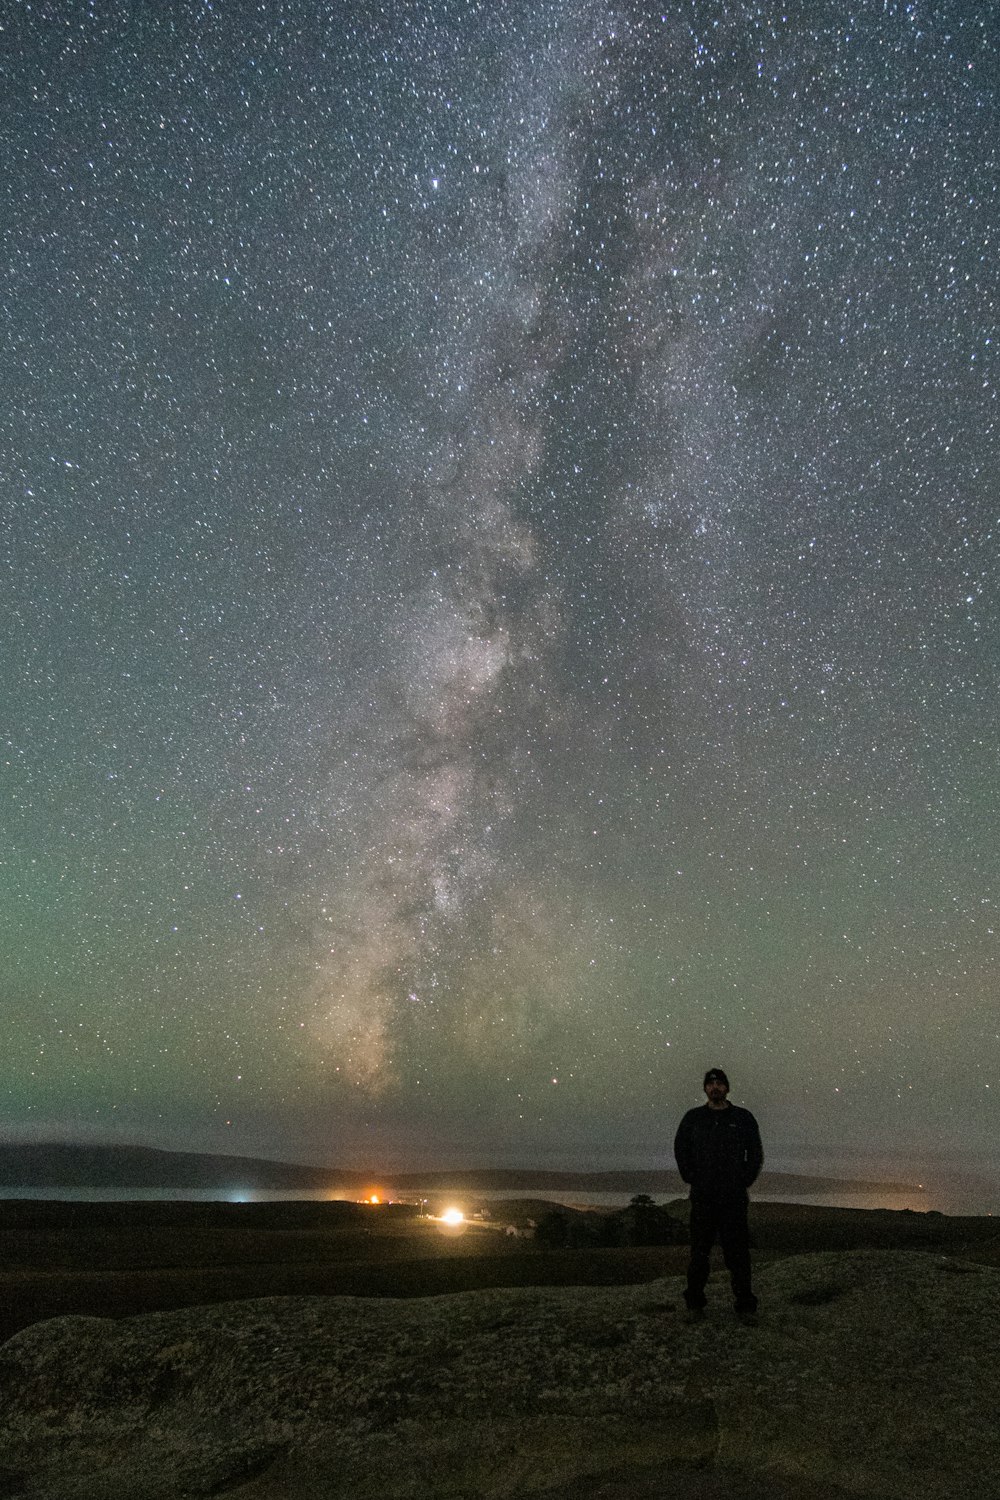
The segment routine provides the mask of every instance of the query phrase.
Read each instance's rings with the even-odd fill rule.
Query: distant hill
[[[372,1179],[357,1173],[252,1158],[168,1151],[138,1146],[55,1144],[0,1144],[0,1187],[39,1188],[58,1187],[244,1189],[281,1190],[321,1190],[341,1186],[362,1190]]]
[[[688,1189],[676,1171],[668,1169],[623,1169],[593,1173],[581,1173],[523,1169],[472,1169],[390,1175],[387,1180],[399,1191],[431,1190],[504,1192],[510,1190],[574,1192],[664,1195],[686,1194]],[[753,1190],[756,1197],[766,1197],[768,1191],[781,1194],[838,1192],[879,1193],[914,1191],[914,1184],[812,1176],[769,1171],[765,1168]]]
[[[139,1146],[0,1143],[0,1197],[4,1188],[63,1188],[156,1189],[334,1191],[343,1189],[358,1194],[376,1187],[402,1195],[442,1191],[535,1193],[549,1191],[586,1195],[597,1193],[676,1195],[686,1191],[677,1173],[670,1170],[628,1170],[581,1173],[535,1169],[483,1169],[405,1173],[362,1172],[243,1157],[168,1151]],[[757,1195],[858,1191],[912,1191],[912,1185],[765,1172],[757,1187]]]

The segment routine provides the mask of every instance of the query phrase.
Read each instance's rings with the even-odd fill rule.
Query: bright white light
[[[465,1215],[460,1209],[452,1207],[445,1210],[441,1217],[442,1222],[449,1225],[456,1226],[464,1222]]]

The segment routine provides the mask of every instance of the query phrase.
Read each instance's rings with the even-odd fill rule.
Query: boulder
[[[836,1496],[950,1500],[1000,1473],[996,1409],[1000,1331],[1000,1271],[915,1251],[799,1255],[760,1269],[761,1318],[756,1328],[736,1323],[720,1277],[704,1323],[686,1323],[679,1279],[623,1288],[504,1289],[419,1299],[269,1298],[124,1319],[59,1318],[24,1329],[0,1349],[0,1496],[52,1500],[159,1500],[220,1493],[246,1500],[475,1496],[634,1497],[823,1500]]]

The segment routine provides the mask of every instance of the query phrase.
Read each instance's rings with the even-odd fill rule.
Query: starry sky
[[[0,1120],[5,1138],[105,1139],[351,1165],[667,1164],[676,1123],[715,1064],[758,1117],[772,1162],[925,1151],[984,1160],[1000,1128],[998,754],[997,37],[987,8],[968,0],[761,3],[552,0],[18,0],[0,34],[0,390],[1,987],[6,1049]]]

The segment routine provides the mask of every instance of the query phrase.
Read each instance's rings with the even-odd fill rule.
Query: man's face
[[[719,1109],[725,1104],[729,1090],[727,1085],[721,1080],[716,1078],[711,1078],[706,1083],[704,1088],[710,1105]]]

